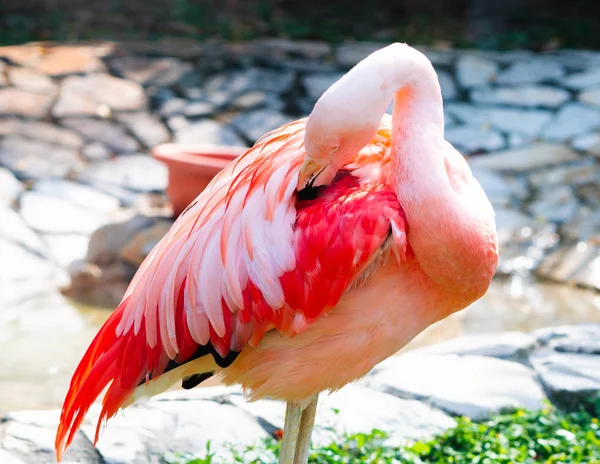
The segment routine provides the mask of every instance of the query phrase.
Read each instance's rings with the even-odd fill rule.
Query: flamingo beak
[[[299,170],[297,188],[298,191],[308,188],[324,185],[330,183],[333,179],[335,175],[335,170],[328,159],[316,159],[306,155],[303,163]]]

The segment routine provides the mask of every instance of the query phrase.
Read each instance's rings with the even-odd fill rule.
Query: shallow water
[[[586,290],[547,283],[529,283],[514,277],[511,281],[495,281],[486,296],[465,310],[453,315],[429,328],[409,344],[404,350],[412,349],[467,334],[487,333],[516,330],[528,331],[543,327],[576,323],[600,322],[600,294]],[[0,412],[21,409],[59,408],[61,404],[71,376],[79,360],[98,329],[111,312],[107,309],[76,306],[84,322],[84,328],[78,331],[61,333],[14,333],[0,341],[0,398]]]

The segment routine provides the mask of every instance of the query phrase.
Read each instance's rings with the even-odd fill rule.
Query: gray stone
[[[184,115],[191,118],[204,117],[208,116],[214,113],[216,109],[215,104],[205,101],[192,101],[187,104],[183,110]]]
[[[54,447],[54,435],[51,429],[44,428],[33,425],[18,423],[20,422],[11,422],[6,429],[4,440],[5,446],[8,450],[21,451],[28,451],[29,446],[35,450],[48,451],[52,451]],[[26,444],[21,442],[27,442],[27,446]]]
[[[586,104],[598,107],[600,107],[600,89],[591,89],[581,92],[578,97],[578,100]]]
[[[62,124],[70,128],[84,136],[87,140],[101,142],[112,150],[117,153],[131,153],[136,152],[139,148],[138,142],[132,137],[119,125],[109,121],[87,118],[80,118],[70,117],[62,120]]]
[[[25,180],[48,178],[62,178],[70,171],[81,166],[81,161],[76,150],[71,148],[61,147],[39,141],[27,140],[18,136],[10,136],[0,140],[0,163],[12,170],[20,178]]]
[[[485,107],[479,107],[461,103],[451,103],[446,106],[446,111],[461,122],[472,126],[477,125],[481,125],[485,128],[491,126],[503,132],[516,133],[531,137],[537,136],[552,118],[552,112],[544,110],[530,110],[511,108]]]
[[[90,234],[108,221],[106,214],[73,203],[65,199],[48,194],[32,191],[22,194],[20,201],[20,213],[26,223],[33,229],[40,232],[58,234]]]
[[[588,88],[592,87],[596,87],[600,85],[600,69],[593,68],[586,71],[579,73],[573,74],[569,76],[563,80],[563,84],[567,87],[572,89],[579,90]]]
[[[36,118],[43,118],[47,114],[54,96],[46,94],[29,92],[21,89],[13,88],[0,88],[0,116],[10,116],[15,115]]]
[[[253,143],[266,133],[281,126],[286,123],[290,122],[292,118],[286,116],[278,111],[266,108],[267,109],[259,109],[241,114],[232,120],[232,125],[236,127],[245,137]]]
[[[502,332],[494,334],[482,334],[463,336],[449,341],[436,344],[418,350],[417,354],[439,354],[475,355],[505,359],[510,359],[514,360],[522,358],[530,353],[533,349],[536,343],[536,338],[531,335],[520,332]]]
[[[571,144],[574,148],[581,151],[590,153],[596,156],[600,156],[600,132],[594,132],[577,136],[572,139]]]
[[[531,145],[535,141],[535,137],[528,135],[521,134],[517,133],[510,133],[508,136],[508,148],[517,148],[526,146]]]
[[[557,81],[566,74],[564,68],[556,61],[545,59],[530,59],[530,60],[518,62],[514,64],[505,71],[501,73],[497,76],[497,82],[503,84],[531,84],[548,81]]]
[[[294,73],[290,71],[274,70],[253,67],[242,71],[235,71],[227,73],[218,74],[208,79],[205,84],[204,88],[206,92],[211,93],[217,91],[226,92],[229,96],[253,90],[261,90],[279,93],[284,93],[290,89],[294,80]]]
[[[22,217],[13,209],[9,207],[0,205],[0,236],[11,242],[20,246],[25,249],[29,250],[35,254],[43,257],[47,256],[47,248],[38,235],[31,230],[24,221]]]
[[[443,100],[453,100],[457,98],[457,93],[456,86],[452,77],[448,72],[442,71],[437,72],[439,82],[441,87],[442,94]]]
[[[365,380],[369,387],[403,398],[422,399],[439,408],[453,415],[463,415],[479,420],[489,417],[491,414],[510,409],[521,407],[533,410],[541,409],[544,405],[545,395],[535,378],[535,372],[518,363],[480,356],[426,355],[409,354],[390,358],[379,365]]]
[[[553,167],[533,173],[529,176],[529,180],[534,187],[541,188],[552,186],[554,187],[562,185],[578,185],[596,180],[600,174],[600,170],[593,160],[588,158],[576,163],[571,163],[564,165]]]
[[[487,84],[495,80],[498,70],[498,65],[492,61],[482,57],[465,54],[458,59],[456,72],[459,85],[466,88],[474,87]]]
[[[12,204],[23,190],[23,186],[13,174],[8,170],[0,167],[0,204],[7,205]]]
[[[472,173],[484,190],[489,200],[496,205],[507,205],[511,203],[515,200],[520,200],[528,194],[528,190],[524,184],[520,179],[510,178],[488,169],[472,167]]]
[[[244,110],[253,109],[259,107],[268,107],[277,110],[282,110],[285,105],[276,93],[261,91],[251,91],[234,98],[231,103],[234,107]]]
[[[63,81],[60,96],[52,110],[54,116],[60,118],[68,116],[88,116],[101,115],[104,107],[114,111],[134,111],[144,109],[147,105],[147,98],[141,86],[134,82],[114,77],[107,74],[91,74],[84,76],[72,76]]]
[[[78,174],[77,179],[82,182],[90,184],[99,187],[103,185],[120,187],[139,192],[143,192],[164,191],[167,184],[167,171],[165,166],[157,160],[146,155],[129,155],[112,160],[99,162],[89,166]]]
[[[336,60],[339,65],[348,68],[352,67],[374,52],[386,46],[387,44],[372,42],[361,42],[357,43],[342,43],[336,48],[335,55]]]
[[[489,110],[488,114],[489,120],[492,126],[504,132],[509,132],[520,133],[529,136],[536,137],[549,122],[552,118],[552,113],[544,110],[525,110],[513,109],[495,108]]]
[[[539,194],[539,198],[530,204],[528,208],[532,215],[539,220],[560,223],[568,222],[574,218],[580,206],[570,187],[563,185],[563,186],[544,188]]]
[[[5,450],[0,449],[0,461],[4,464],[25,464],[24,462],[13,454],[12,454]]]
[[[35,183],[32,190],[45,195],[63,199],[72,204],[91,210],[107,213],[113,212],[119,208],[120,204],[119,199],[86,185],[79,184],[75,182],[62,180],[45,180]]]
[[[524,85],[512,87],[488,87],[475,89],[471,94],[471,98],[475,103],[488,104],[510,105],[515,106],[557,108],[567,101],[570,97],[569,93],[562,89],[556,87],[537,85]]]
[[[169,141],[170,135],[168,131],[161,121],[148,113],[124,113],[117,116],[117,120],[126,126],[130,132],[134,134],[146,147],[151,148],[159,144]]]
[[[545,388],[551,398],[562,406],[571,408],[578,407],[586,400],[593,400],[600,389],[600,356],[587,354],[559,353],[550,349],[534,353],[530,358],[531,364],[538,373]]]
[[[569,283],[574,283],[575,276],[589,263],[594,259],[597,251],[594,246],[589,245],[583,241],[578,241],[577,243],[565,244],[547,255],[537,270],[537,274],[543,277],[551,279],[555,281]]]
[[[112,152],[108,147],[99,142],[92,142],[85,145],[82,150],[82,154],[85,159],[92,162],[99,161],[107,160],[111,158]]]
[[[51,78],[46,75],[25,67],[10,67],[8,70],[9,79],[14,87],[30,92],[54,95],[58,92],[58,86]]]
[[[500,242],[504,243],[514,239],[514,234],[525,228],[529,228],[534,224],[534,220],[529,216],[508,206],[495,208],[496,218],[496,224]]]
[[[185,108],[188,104],[188,100],[181,98],[172,98],[165,101],[160,107],[158,112],[161,117],[167,118],[176,115],[183,114]]]
[[[330,86],[341,78],[345,74],[341,73],[314,73],[303,77],[302,82],[308,96],[312,101],[316,101]]]
[[[484,168],[501,171],[515,171],[520,172],[554,165],[554,164],[563,162],[574,161],[580,159],[576,152],[564,145],[558,144],[539,143],[526,148],[506,150],[485,156],[477,157],[469,159],[469,163],[473,166],[480,168]]]
[[[2,263],[0,266],[0,283],[4,286],[12,285],[16,281],[27,281],[32,285],[34,280],[43,279],[49,282],[53,280],[57,275],[57,267],[45,257],[38,254],[34,251],[26,248],[19,244],[0,236],[0,250],[2,253]],[[3,300],[2,304],[7,304]],[[12,290],[7,287],[6,290]]]
[[[229,128],[222,126],[218,122],[211,120],[201,120],[178,130],[175,135],[175,143],[191,144],[198,143],[210,145],[230,145],[243,146],[247,144],[234,132]]]
[[[53,234],[43,234],[42,239],[46,244],[51,258],[64,269],[68,269],[71,264],[76,261],[83,260],[87,255],[89,243],[89,236],[80,234]]]
[[[458,149],[466,153],[470,153],[484,151],[494,151],[504,147],[504,140],[498,132],[492,129],[474,126],[457,126],[445,129],[445,138]]]
[[[600,128],[600,110],[590,108],[577,103],[573,103],[565,106],[556,114],[552,120],[546,127],[543,134],[543,138],[547,140],[558,141],[564,141],[573,137],[584,134],[596,129]]]
[[[40,121],[22,120],[14,118],[0,120],[0,135],[18,135],[24,138],[37,140],[48,143],[74,148],[80,148],[83,144],[82,138],[77,134],[69,130],[47,122]]]
[[[192,65],[173,58],[153,58],[138,56],[128,56],[116,58],[110,61],[110,65],[118,74],[127,79],[146,86],[150,86],[167,87],[176,84],[181,81],[183,77],[192,72]]]

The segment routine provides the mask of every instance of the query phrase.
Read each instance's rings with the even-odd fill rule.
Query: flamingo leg
[[[301,405],[291,402],[287,403],[283,437],[279,460],[279,464],[293,464],[296,450],[296,446],[299,432],[303,409]]]
[[[314,425],[317,407],[318,395],[315,395],[304,409],[302,413],[296,447],[294,462],[294,464],[307,464],[308,460],[308,455],[313,427]]]

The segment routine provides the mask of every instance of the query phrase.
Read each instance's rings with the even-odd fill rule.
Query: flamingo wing
[[[303,147],[305,120],[299,120],[267,135],[245,154],[216,176],[204,192],[188,207],[138,270],[121,303],[95,337],[76,370],[64,403],[56,441],[59,458],[73,438],[91,404],[107,388],[98,424],[115,414],[132,396],[137,387],[198,358],[211,355],[218,367],[227,367],[247,344],[257,346],[266,331],[277,330],[289,337],[308,329],[311,323],[336,305],[342,294],[368,272],[385,250],[405,251],[404,216],[394,192],[389,185],[389,122],[383,122],[379,134],[337,176],[330,186],[296,192],[297,175],[305,155]],[[196,372],[186,386],[193,386],[207,376]]]

